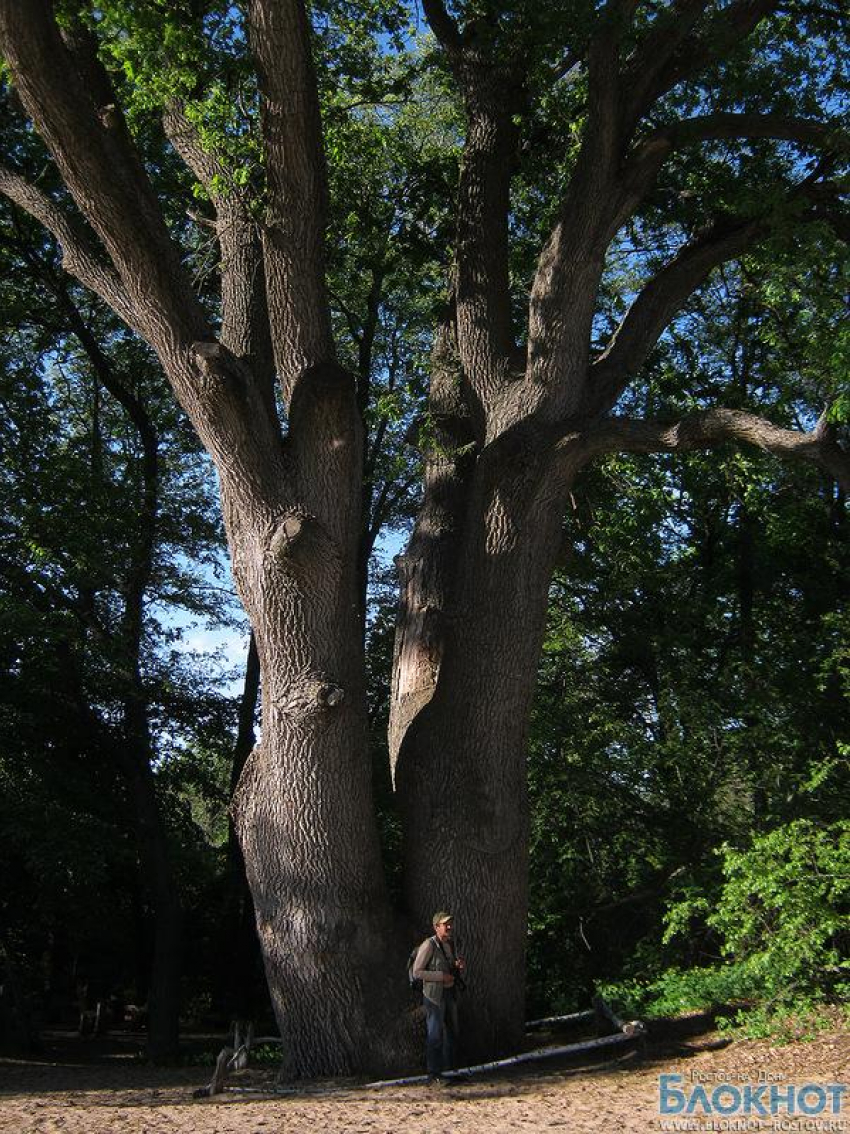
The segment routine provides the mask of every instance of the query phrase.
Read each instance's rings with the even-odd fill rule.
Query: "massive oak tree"
[[[807,432],[715,403],[673,419],[636,418],[622,412],[623,400],[671,320],[715,268],[776,231],[812,222],[841,224],[837,175],[845,145],[831,118],[838,105],[805,80],[834,47],[838,17],[828,5],[786,13],[777,0],[682,0],[660,4],[454,4],[423,0],[434,43],[422,56],[463,108],[463,155],[456,188],[450,298],[434,338],[422,505],[408,549],[399,557],[400,607],[392,687],[390,745],[404,834],[406,925],[424,927],[437,904],[457,909],[469,964],[467,1054],[506,1049],[522,1034],[526,903],[525,744],[549,584],[561,542],[563,509],[577,475],[592,460],[616,451],[688,450],[736,441],[813,462],[847,486],[850,463],[827,413]],[[64,265],[150,344],[216,466],[236,585],[254,630],[262,671],[262,737],[246,762],[232,802],[289,1070],[310,1075],[394,1064],[410,1049],[397,976],[408,946],[386,896],[370,787],[362,632],[363,409],[355,375],[339,365],[325,275],[325,231],[329,207],[313,24],[301,0],[246,0],[244,10],[189,2],[178,10],[203,42],[211,11],[239,23],[228,42],[233,55],[250,48],[258,107],[262,191],[229,174],[228,136],[211,137],[192,110],[199,91],[183,80],[156,86],[164,132],[211,202],[220,266],[219,312],[198,297],[182,256],[174,202],[159,200],[104,60],[104,45],[139,14],[167,23],[153,4],[82,5],[1,0],[0,39],[17,95],[55,163],[66,192],[50,194],[12,165],[0,170],[0,191],[51,229],[63,247]],[[661,232],[661,253],[633,258],[628,300],[614,322],[600,314],[600,291],[611,251]],[[179,37],[164,35],[165,49],[185,61]],[[313,14],[333,24],[332,4]]]

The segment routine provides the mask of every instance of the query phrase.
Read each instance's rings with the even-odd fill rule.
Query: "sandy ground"
[[[544,1064],[508,1078],[490,1077],[451,1087],[406,1086],[369,1090],[347,1084],[325,1085],[289,1095],[255,1094],[270,1083],[269,1075],[248,1070],[232,1080],[233,1088],[215,1099],[193,1100],[191,1091],[206,1080],[205,1068],[154,1069],[123,1054],[74,1061],[65,1051],[63,1062],[0,1060],[0,1130],[5,1134],[238,1134],[409,1134],[502,1134],[560,1129],[575,1134],[588,1132],[690,1130],[850,1130],[850,1097],[838,1115],[752,1119],[749,1126],[732,1124],[747,1120],[695,1117],[677,1126],[659,1116],[659,1074],[681,1073],[686,1084],[757,1083],[760,1079],[782,1084],[850,1082],[850,1035],[830,1032],[810,1042],[772,1048],[767,1042],[742,1041],[717,1049],[715,1036],[701,1036],[698,1040],[650,1045],[641,1058],[636,1053],[611,1062],[570,1069],[553,1069]]]

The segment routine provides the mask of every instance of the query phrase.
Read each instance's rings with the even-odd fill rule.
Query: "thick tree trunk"
[[[395,1065],[400,1041],[399,998],[392,995],[393,976],[403,971],[403,957],[388,956],[387,943],[392,937],[373,816],[369,761],[365,740],[363,682],[352,666],[345,675],[336,670],[334,685],[305,676],[299,680],[283,671],[294,652],[292,639],[267,619],[257,633],[263,668],[263,738],[247,762],[234,801],[234,819],[245,859],[272,1000],[283,1041],[284,1065],[289,1075],[341,1074]]]
[[[169,1063],[175,1060],[179,1051],[179,1022],[181,999],[183,916],[178,896],[173,889],[157,886],[155,901],[154,947],[148,1001],[148,1056],[155,1063]]]
[[[152,764],[146,705],[140,697],[129,697],[124,708],[126,745],[122,757],[136,823],[136,836],[144,886],[152,909],[154,938],[148,992],[148,1055],[155,1063],[171,1062],[178,1055],[182,964],[182,910],[156,794]]]
[[[359,709],[338,707],[316,710],[316,720],[272,724],[247,766],[235,804],[235,818],[247,867],[270,991],[283,1042],[283,1063],[289,1075],[343,1074],[395,1065],[399,1040],[398,999],[391,996],[392,976],[403,971],[403,958],[388,956],[387,941],[392,939],[371,815],[371,796]],[[273,683],[265,700],[267,720],[277,718]]]
[[[289,1075],[338,1074],[398,1066],[401,1053],[409,1051],[402,1011],[405,943],[392,948],[393,931],[384,884],[371,787],[371,762],[366,740],[365,670],[360,625],[356,554],[360,523],[357,479],[336,497],[300,487],[324,486],[327,466],[291,484],[292,497],[285,512],[266,515],[223,489],[224,511],[232,547],[234,575],[255,632],[262,673],[262,739],[247,759],[231,806],[252,893],[270,993],[283,1040],[284,1066]],[[327,404],[321,387],[315,390],[317,414],[296,457],[306,466],[312,459],[311,442],[321,445]],[[335,423],[333,455],[340,455],[358,439],[340,433]],[[310,410],[294,406],[293,419]]]
[[[433,910],[442,906],[456,912],[459,936],[468,964],[468,989],[463,1002],[463,1059],[485,1058],[514,1048],[523,1035],[527,886],[526,740],[540,645],[544,629],[549,579],[560,539],[560,512],[544,500],[545,470],[537,469],[534,451],[530,448],[517,460],[514,478],[500,484],[479,461],[442,619],[441,662],[432,697],[411,722],[401,744],[395,777],[404,819],[406,896],[413,912],[424,924]],[[414,567],[423,576],[433,567],[426,562]],[[399,632],[410,637],[410,620]]]
[[[475,459],[472,430],[458,380],[454,329],[447,323],[438,330],[432,355],[432,373],[429,403],[435,435],[427,444],[424,462],[424,499],[406,552],[396,558],[400,589],[393,662],[388,734],[391,770],[393,777],[403,739],[412,722],[432,698],[440,670],[447,629],[446,618],[459,563],[459,553]]]

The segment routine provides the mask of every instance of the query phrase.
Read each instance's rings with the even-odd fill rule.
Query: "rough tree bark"
[[[687,244],[641,291],[605,350],[591,357],[593,319],[606,250],[677,148],[707,139],[754,135],[825,144],[829,134],[816,123],[716,114],[663,129],[638,129],[659,98],[716,61],[776,7],[775,0],[736,0],[710,15],[703,0],[672,5],[626,43],[634,0],[609,0],[577,56],[587,75],[587,119],[574,172],[542,250],[521,335],[512,328],[508,251],[511,176],[532,65],[530,40],[484,17],[457,22],[439,0],[423,1],[462,96],[469,127],[458,193],[453,318],[438,338],[432,398],[439,443],[429,453],[424,508],[401,568],[402,596],[391,730],[403,817],[408,910],[423,928],[437,904],[455,907],[469,961],[468,1054],[491,1054],[514,1043],[522,1027],[526,892],[525,739],[551,571],[560,540],[560,514],[572,480],[589,459],[619,449],[682,449],[738,439],[816,461],[848,483],[848,458],[826,429],[803,435],[720,409],[681,422],[635,422],[610,413],[673,315],[716,265],[739,254],[770,229],[771,217],[725,217]],[[218,336],[194,296],[114,97],[81,38],[57,29],[47,0],[0,0],[0,42],[22,101],[97,242],[60,204],[10,170],[0,171],[0,190],[52,229],[63,244],[66,265],[150,343],[217,467],[234,577],[254,631],[262,669],[263,739],[246,761],[232,806],[254,900],[261,944],[290,1072],[314,1075],[396,1065],[406,1057],[408,1028],[394,987],[407,949],[396,938],[382,878],[365,739],[364,667],[360,612],[363,443],[356,379],[335,362],[323,266],[326,184],[308,18],[302,0],[248,0],[246,16],[258,74],[268,193],[266,217],[257,225],[236,192],[216,187],[217,159],[203,151],[178,105],[166,108],[165,124],[175,147],[208,190],[216,210],[222,256],[222,330]],[[270,393],[272,356],[289,427],[283,436]],[[802,218],[812,183],[797,189]]]

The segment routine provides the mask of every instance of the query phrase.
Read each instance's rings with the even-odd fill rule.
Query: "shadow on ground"
[[[145,1034],[120,1031],[97,1038],[82,1038],[75,1032],[51,1031],[43,1034],[41,1052],[27,1057],[0,1056],[0,1099],[29,1096],[40,1097],[71,1092],[87,1095],[94,1104],[148,1105],[190,1103],[192,1090],[208,1082],[217,1053],[225,1041],[221,1035],[189,1034],[181,1042],[181,1065],[156,1068],[144,1059]],[[717,1014],[701,1014],[651,1021],[647,1035],[628,1047],[571,1054],[475,1076],[439,1090],[459,1099],[480,1099],[537,1091],[544,1080],[555,1073],[604,1075],[609,1072],[651,1067],[674,1057],[681,1059],[725,1046],[730,1041],[717,1035]],[[274,1064],[266,1062],[230,1077],[227,1094],[254,1097],[281,1097]],[[595,1036],[593,1031],[551,1028],[528,1037],[528,1049],[577,1043]],[[355,1080],[336,1080],[291,1085],[286,1092],[308,1096],[347,1092],[360,1087]]]

